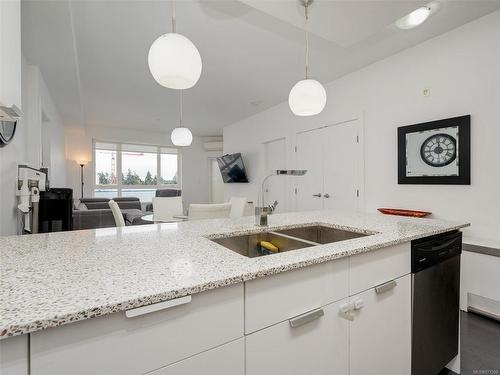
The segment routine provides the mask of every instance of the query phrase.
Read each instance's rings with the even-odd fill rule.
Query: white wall
[[[0,1],[0,101],[7,106],[14,104],[22,109],[21,88],[21,55],[20,20],[20,1]],[[0,235],[14,234],[16,230],[16,199],[15,194],[16,164],[24,155],[25,150],[24,143],[25,136],[23,126],[23,121],[19,121],[14,139],[10,144],[0,149]]]
[[[209,157],[221,156],[222,152],[206,152],[203,146],[205,138],[195,137],[191,146],[182,150],[182,190],[183,200],[185,204],[196,203],[210,203],[210,182],[209,161]]]
[[[65,131],[66,151],[66,164],[68,180],[68,187],[73,188],[75,198],[80,196],[80,168],[75,161],[82,158],[88,160],[92,160],[92,139],[104,141],[159,145],[171,146],[169,132],[140,131],[140,130],[106,127],[89,127],[85,129],[77,127],[66,127]],[[215,153],[206,152],[203,147],[204,138],[194,137],[192,145],[181,149],[183,202],[187,205],[191,203],[207,203],[209,199],[208,157]],[[85,167],[84,180],[84,196],[89,197],[93,195],[93,170],[92,161]]]
[[[0,101],[7,105],[15,104],[22,110],[23,116],[18,122],[14,139],[10,144],[0,149],[0,235],[16,234],[17,225],[17,200],[16,195],[17,163],[27,163],[36,168],[44,166],[48,167],[52,186],[66,186],[66,172],[64,166],[64,146],[63,127],[58,114],[42,76],[37,68],[28,64],[22,56],[21,51],[20,7],[19,1],[0,1]],[[43,133],[50,142],[49,147],[43,149],[45,154],[50,161],[50,165],[42,165],[42,137]]]
[[[263,142],[286,136],[289,168],[294,166],[293,148],[297,131],[331,124],[347,119],[360,117],[364,119],[365,139],[365,211],[372,212],[383,206],[422,209],[434,212],[434,217],[472,222],[472,227],[466,231],[466,235],[483,238],[500,238],[500,197],[498,193],[500,149],[497,144],[500,134],[500,12],[496,12],[339,79],[327,85],[328,99],[327,107],[320,115],[309,118],[300,118],[292,115],[286,102],[261,113],[224,128],[224,152],[243,152],[251,183],[226,185],[226,195],[245,195],[255,199],[257,184],[263,174]],[[472,186],[397,185],[397,127],[471,113]],[[424,97],[422,93],[424,88],[430,89],[430,97]]]
[[[31,65],[22,57],[22,72],[23,122],[26,134],[25,145],[26,150],[24,159],[19,160],[19,162],[24,162],[36,168],[43,167],[47,167],[49,171],[50,187],[65,187],[66,183],[65,156],[64,133],[64,127],[46,84],[38,67]]]

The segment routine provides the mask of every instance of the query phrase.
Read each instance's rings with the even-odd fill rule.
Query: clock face
[[[420,153],[422,160],[427,164],[434,167],[443,167],[453,162],[456,158],[457,154],[456,139],[452,136],[448,134],[440,133],[431,136],[424,141],[421,146]]]

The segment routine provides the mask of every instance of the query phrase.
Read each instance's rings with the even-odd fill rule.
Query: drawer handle
[[[296,328],[306,324],[315,320],[325,315],[323,309],[317,309],[298,316],[290,319],[289,320],[290,325],[292,328]]]
[[[397,286],[397,282],[395,280],[391,280],[387,282],[376,286],[375,285],[375,290],[377,294],[381,294],[386,292],[392,289]]]
[[[191,302],[191,294],[183,297],[163,302],[157,303],[136,308],[124,311],[127,318],[131,318],[162,310],[177,306],[186,304]]]

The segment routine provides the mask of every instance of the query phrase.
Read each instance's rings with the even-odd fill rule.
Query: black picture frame
[[[470,129],[471,115],[466,115],[457,117],[433,121],[401,127],[398,128],[398,184],[421,184],[444,185],[471,185],[470,163],[471,163]],[[407,176],[406,173],[407,164],[406,135],[412,133],[451,127],[458,126],[459,137],[458,138],[458,150],[459,154],[458,167],[458,176]]]

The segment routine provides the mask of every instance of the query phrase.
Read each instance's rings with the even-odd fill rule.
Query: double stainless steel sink
[[[370,235],[368,234],[345,230],[330,227],[323,225],[310,225],[286,229],[271,231],[211,239],[215,242],[241,255],[252,258],[274,253],[266,249],[261,246],[261,241],[265,241],[271,243],[277,248],[279,253],[335,242],[348,240]]]

